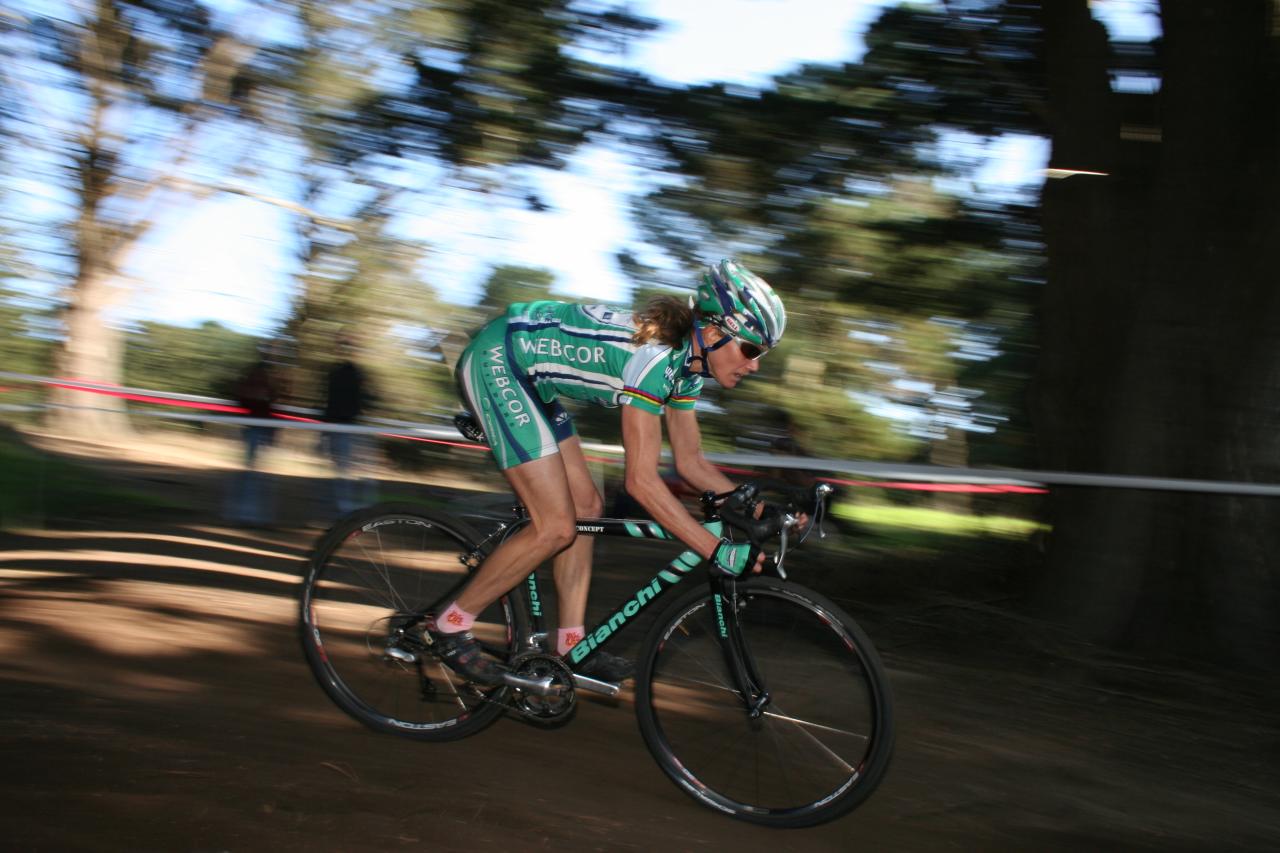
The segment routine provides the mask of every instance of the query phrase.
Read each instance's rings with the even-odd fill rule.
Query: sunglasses
[[[745,358],[751,361],[757,361],[768,352],[768,348],[763,347],[754,343],[735,338],[739,348]]]

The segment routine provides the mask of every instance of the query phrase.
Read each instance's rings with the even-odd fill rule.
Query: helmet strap
[[[706,356],[730,342],[732,336],[722,332],[721,339],[709,347],[705,344],[702,333],[704,325],[695,319],[694,326],[694,334],[699,352],[697,355],[691,353],[684,366],[685,375],[697,375],[706,378],[713,378],[709,370],[709,366]],[[696,361],[701,362],[701,369],[694,370],[692,364]]]

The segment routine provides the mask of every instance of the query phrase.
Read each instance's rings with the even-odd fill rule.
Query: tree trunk
[[[54,359],[57,378],[111,385],[123,384],[123,333],[108,322],[111,307],[120,299],[124,289],[107,271],[95,270],[82,275],[73,288],[71,300],[64,312],[65,338]],[[59,434],[85,436],[118,435],[131,430],[122,398],[54,387],[49,399],[54,405],[46,420],[48,426]]]
[[[1048,182],[1042,199],[1050,273],[1042,311],[1043,345],[1037,427],[1048,468],[1225,480],[1280,481],[1280,305],[1269,258],[1280,231],[1276,207],[1280,185],[1276,46],[1266,0],[1227,3],[1165,2],[1160,141],[1126,142],[1119,96],[1110,92],[1102,34],[1082,1],[1044,4],[1054,166],[1107,173]],[[1280,501],[1117,489],[1056,490],[1049,506],[1055,535],[1036,599],[1045,610],[1102,642],[1275,667],[1280,589],[1271,556],[1280,544]]]
[[[79,212],[73,233],[77,270],[63,314],[63,340],[54,358],[56,378],[106,384],[121,384],[123,360],[120,331],[109,325],[109,309],[125,292],[118,282],[121,259],[147,229],[143,225],[128,226],[113,222],[103,214],[119,178],[120,157],[114,146],[107,116],[126,101],[120,94],[128,35],[115,5],[105,0],[97,0],[95,15],[84,40],[79,57],[89,101],[89,115],[83,135],[84,152],[74,159]],[[54,405],[45,420],[53,430],[66,435],[97,436],[129,432],[123,399],[56,387],[49,399]]]

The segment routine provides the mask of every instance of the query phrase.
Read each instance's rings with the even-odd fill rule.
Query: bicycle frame
[[[585,631],[584,638],[569,650],[566,656],[571,666],[576,667],[606,645],[645,609],[675,587],[706,560],[692,550],[686,550],[673,559],[619,605],[611,615]],[[751,715],[757,717],[768,703],[768,693],[764,690],[739,626],[736,604],[736,580],[708,571],[707,576],[716,617],[719,638],[731,678]],[[576,529],[579,535],[626,537],[676,541],[658,522],[648,520],[595,518],[576,520]],[[541,603],[542,599],[536,570],[525,579],[524,584],[530,606],[534,635],[547,634]],[[530,522],[524,507],[516,506],[517,520],[500,530],[503,540]],[[722,535],[723,521],[709,508],[703,525],[716,536]]]

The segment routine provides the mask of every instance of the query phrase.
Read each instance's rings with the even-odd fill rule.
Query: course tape
[[[738,469],[776,469],[826,473],[817,478],[840,485],[931,491],[1030,494],[1044,493],[1046,486],[1096,487],[1280,497],[1280,484],[1008,469],[963,468],[856,460],[743,453],[706,453],[708,460],[731,472]],[[28,375],[0,371],[0,381],[45,385],[117,397],[143,403],[199,409],[208,414],[138,409],[130,414],[168,419],[386,436],[487,452],[487,446],[460,439],[455,428],[387,419],[371,419],[364,425],[326,423],[314,419],[317,410],[283,407],[277,417],[266,419],[243,416],[246,410],[230,400]],[[593,461],[616,462],[623,452],[621,446],[583,442],[584,449],[601,456],[587,457]],[[837,474],[869,478],[861,480],[840,479]],[[9,407],[28,411],[34,407]]]

